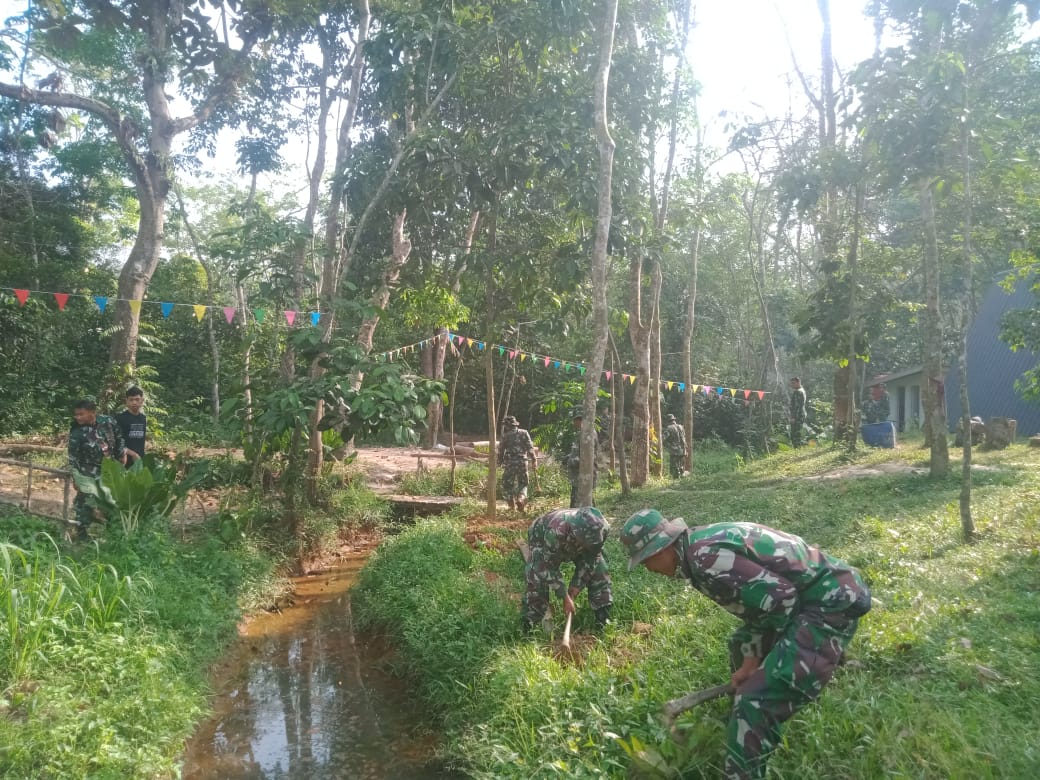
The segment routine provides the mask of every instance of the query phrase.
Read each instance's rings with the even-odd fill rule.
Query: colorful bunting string
[[[158,303],[163,319],[170,318],[176,306],[191,306],[199,323],[203,320],[207,309],[207,305],[125,299],[106,296],[92,296],[61,292],[39,291],[20,288],[0,287],[0,291],[10,291],[22,307],[32,295],[52,295],[60,311],[64,311],[70,298],[92,300],[100,313],[106,312],[109,301],[125,301],[135,314],[139,314],[143,303]],[[550,365],[567,373],[575,369],[584,377],[588,366],[493,343],[490,348],[498,350],[499,356],[504,356],[508,350],[510,360],[531,361],[541,360],[545,368]],[[766,391],[694,384],[689,386],[692,392],[702,392],[706,396],[723,397],[727,392],[732,399],[741,393],[745,403],[749,403],[753,394],[761,401],[765,399]],[[377,359],[392,361],[394,357],[414,352],[438,341],[444,336],[435,336],[415,343],[396,348],[376,355]],[[446,336],[446,342],[481,351],[488,347],[487,343],[449,332]],[[681,392],[686,392],[686,383],[675,380],[661,380],[660,385],[668,391],[677,389]],[[232,325],[237,310],[235,306],[221,307],[227,323]],[[288,325],[294,326],[299,310],[283,310],[283,314]],[[257,323],[263,323],[269,310],[255,308],[251,311]],[[320,311],[310,311],[308,315],[311,326],[319,325],[322,315]],[[622,380],[634,385],[637,377],[633,374],[620,373]],[[614,376],[614,371],[605,371],[601,373],[608,382]]]

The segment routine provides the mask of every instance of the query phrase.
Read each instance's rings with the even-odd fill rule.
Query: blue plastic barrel
[[[896,430],[893,421],[883,421],[885,422],[866,424],[861,425],[861,430],[863,441],[869,446],[885,448],[894,448],[896,443]]]

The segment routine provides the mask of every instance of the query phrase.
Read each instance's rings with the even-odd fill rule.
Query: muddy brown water
[[[232,650],[217,685],[214,717],[201,725],[185,749],[183,780],[454,780],[464,776],[445,769],[436,759],[437,737],[433,720],[426,716],[423,705],[400,679],[391,674],[392,655],[386,645],[375,640],[358,636],[354,631],[349,590],[365,560],[360,553],[329,572],[297,578],[295,604],[279,613],[265,614],[248,623],[236,648]]]

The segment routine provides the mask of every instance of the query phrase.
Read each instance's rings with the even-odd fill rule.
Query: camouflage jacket
[[[863,402],[861,412],[863,422],[869,424],[883,422],[889,419],[890,411],[890,400],[887,392],[883,392],[879,399],[869,398]]]
[[[593,573],[609,530],[609,525],[599,510],[593,507],[552,510],[535,520],[528,534],[528,540],[532,555],[531,564],[537,574],[542,575],[552,591],[562,598],[565,592],[561,571],[562,564],[567,561],[575,563],[575,571],[569,586],[580,590],[584,587]]]
[[[102,459],[107,456],[121,460],[125,447],[119,426],[112,417],[98,414],[93,425],[74,425],[69,434],[68,449],[69,462],[72,469],[91,477],[100,477]]]
[[[505,434],[499,446],[498,458],[503,465],[522,465],[526,459],[534,460],[534,446],[529,432],[521,428],[517,428]]]
[[[744,621],[752,639],[744,649],[744,655],[761,655],[762,637],[767,632],[783,630],[794,615],[807,608],[857,617],[869,610],[870,592],[854,568],[808,544],[800,537],[757,524],[740,522],[723,522],[691,529],[682,535],[682,572],[695,588]]]
[[[681,455],[685,455],[687,450],[687,446],[684,428],[677,422],[666,427],[664,431],[663,440],[664,448],[670,453]]]
[[[790,402],[790,415],[792,419],[804,421],[806,417],[806,393],[804,387],[799,387],[798,389],[792,390]]]

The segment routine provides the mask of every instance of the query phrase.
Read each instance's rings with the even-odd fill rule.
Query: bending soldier
[[[779,743],[782,724],[822,693],[856,630],[859,618],[870,610],[871,594],[855,569],[793,535],[752,523],[731,522],[688,528],[681,518],[666,521],[657,510],[645,509],[630,517],[621,531],[621,541],[630,556],[629,570],[642,563],[648,570],[671,577],[679,570],[693,587],[745,622],[729,640],[734,700],[729,724],[724,776],[732,780],[765,777],[765,763]]]
[[[555,593],[563,602],[565,613],[575,613],[574,600],[583,588],[587,588],[590,607],[594,610],[597,627],[602,628],[609,619],[612,602],[611,579],[602,549],[609,530],[608,522],[595,507],[554,510],[537,518],[528,531],[528,543],[531,554],[525,568],[526,590],[523,598],[522,625],[526,632],[539,623],[549,607],[549,593]],[[560,566],[567,561],[575,563],[575,571],[568,588],[564,588]]]

